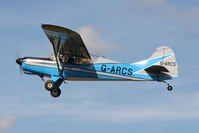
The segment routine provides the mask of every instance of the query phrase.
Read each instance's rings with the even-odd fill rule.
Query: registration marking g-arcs
[[[164,61],[160,61],[160,65],[165,66],[176,66],[176,62]]]
[[[134,73],[133,72],[132,68],[123,67],[115,65],[109,66],[105,65],[107,64],[102,64],[101,66],[101,70],[102,72],[106,72],[115,74],[126,75],[130,76]]]

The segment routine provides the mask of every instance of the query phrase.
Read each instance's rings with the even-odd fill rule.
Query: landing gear
[[[163,80],[164,81],[159,81],[162,82],[168,85],[167,89],[168,91],[172,91],[173,89],[174,88],[167,83],[167,82]]]
[[[50,79],[52,80],[48,80],[45,82],[45,86],[46,90],[50,91],[51,96],[55,97],[59,97],[61,95],[61,91],[59,87],[62,83],[63,81],[61,77],[54,77],[54,76]]]
[[[169,85],[168,88],[167,86],[168,91],[172,91],[173,89],[173,87]]]
[[[55,97],[59,97],[61,93],[61,89],[60,91],[59,87],[56,91],[52,91],[50,92],[51,96]]]
[[[55,85],[54,81],[50,80],[48,80],[45,82],[45,86],[46,90],[51,91],[53,91]]]

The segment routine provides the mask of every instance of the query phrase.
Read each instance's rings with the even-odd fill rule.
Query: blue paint
[[[143,62],[138,64],[136,63],[137,64],[132,64],[132,65],[134,72],[136,72],[151,66],[156,63],[162,60],[164,60],[164,59],[174,55],[175,54],[169,54],[171,55],[164,56],[157,58],[156,58],[149,60],[145,60],[143,64]]]
[[[53,76],[52,75],[51,80],[54,81],[55,87],[54,86],[54,91],[58,90],[63,81],[62,78],[63,77],[57,76]]]

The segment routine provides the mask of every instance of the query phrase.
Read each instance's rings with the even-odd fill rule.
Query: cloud
[[[142,122],[152,120],[183,120],[198,119],[199,117],[198,110],[199,112],[199,103],[197,102],[199,99],[199,93],[195,94],[190,94],[179,96],[175,96],[175,98],[171,98],[171,101],[161,101],[157,103],[150,103],[149,105],[143,104],[144,105],[119,104],[105,105],[107,104],[98,105],[95,103],[90,104],[89,102],[86,103],[84,102],[78,107],[71,106],[69,109],[60,109],[61,112],[58,112],[62,115],[71,116],[75,119],[82,120],[100,120],[112,122]],[[93,107],[98,107],[96,108],[91,108]],[[191,99],[189,98],[192,97]]]
[[[143,99],[142,104],[140,104],[141,97],[140,98],[136,97],[130,101],[134,101],[138,100],[137,102],[117,103],[113,100],[109,99],[109,101],[103,99],[103,97],[108,94],[104,92],[99,92],[94,95],[96,96],[88,96],[94,94],[86,90],[86,94],[81,92],[85,92],[84,88],[83,90],[76,95],[69,98],[72,100],[68,100],[64,103],[60,103],[60,101],[54,102],[42,102],[35,104],[25,104],[20,102],[16,103],[12,103],[11,108],[9,107],[10,113],[14,113],[20,116],[29,116],[33,117],[46,116],[51,116],[53,115],[60,116],[69,120],[88,121],[98,120],[106,122],[129,123],[140,122],[144,122],[156,120],[161,121],[176,121],[195,120],[199,119],[199,94],[198,92],[186,93],[188,92],[182,93],[176,93],[163,96],[163,95],[151,97],[149,101]],[[11,116],[7,115],[0,119],[0,132],[10,128],[14,125],[15,120],[15,116]],[[12,111],[13,105],[14,106],[18,106],[16,107],[21,109]]]
[[[171,5],[167,0],[137,0],[129,1],[131,0],[126,0],[126,2],[121,4],[120,10],[123,14],[125,12],[127,13],[130,9],[134,9],[136,10],[136,14],[138,13],[142,13],[143,16],[143,13],[149,13],[152,15],[157,14],[160,16],[167,16],[171,18],[169,19],[176,19],[186,24],[197,23],[199,22],[199,7],[197,6],[191,7],[183,10],[179,10],[175,5]]]
[[[46,116],[58,115],[56,116],[66,117],[71,120],[100,120],[108,122],[117,122],[121,123],[136,122],[144,122],[154,120],[164,121],[183,120],[190,120],[199,119],[199,102],[198,104],[199,98],[199,93],[186,93],[182,94],[171,95],[167,97],[157,96],[153,99],[151,97],[151,102],[147,102],[142,104],[128,103],[130,104],[109,103],[105,102],[105,101],[90,97],[85,100],[79,93],[78,97],[75,97],[76,102],[70,103],[72,102],[56,103],[45,103],[35,104],[28,106],[27,105],[25,110],[18,112],[18,115],[35,116]],[[69,100],[72,101],[74,100]]]
[[[12,128],[15,122],[15,118],[16,120],[15,116],[11,115],[6,115],[1,118],[0,119],[0,132],[2,132],[11,128]]]
[[[89,26],[85,26],[80,28],[79,28],[78,32],[81,36],[89,52],[95,55],[97,54],[101,54],[100,55],[111,50],[112,50],[112,48],[118,47],[114,44],[109,42],[104,41],[101,36],[99,32],[96,31],[93,27]]]
[[[149,7],[152,8],[158,8],[167,4],[166,1],[167,0],[133,0],[133,4],[134,8],[140,9],[144,9]]]
[[[166,0],[125,0],[125,2],[123,2],[120,4],[120,8],[119,12],[120,11],[123,13],[127,12],[128,10],[132,9],[132,7],[138,11],[144,12],[143,11],[149,12],[147,11],[152,11],[163,8],[164,7],[168,5]]]

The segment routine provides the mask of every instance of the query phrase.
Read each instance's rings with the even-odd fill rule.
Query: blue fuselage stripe
[[[137,74],[136,72],[144,69],[162,60],[171,56],[173,54],[165,56],[156,58],[150,60],[146,60],[144,63],[130,64],[109,63],[99,64],[80,65],[72,64],[66,64],[63,72],[63,76],[66,78],[86,78],[99,79],[128,80],[140,80],[138,79],[147,80],[158,80],[163,77],[155,75],[141,74]],[[59,74],[56,63],[52,61],[53,62],[39,62],[39,63],[35,61],[36,62],[28,63],[30,64],[22,62],[22,66],[25,73],[39,74],[50,75],[50,76],[55,75],[59,75]],[[163,76],[164,80],[169,79],[176,78],[174,77],[164,77]]]

